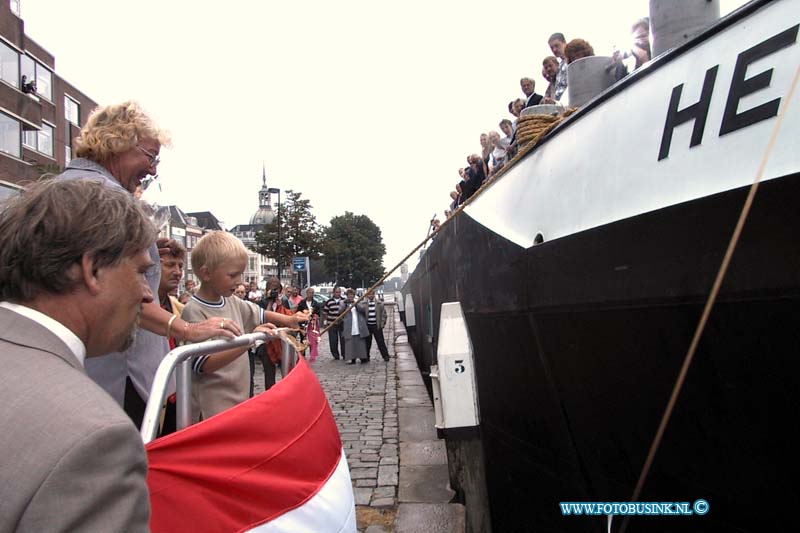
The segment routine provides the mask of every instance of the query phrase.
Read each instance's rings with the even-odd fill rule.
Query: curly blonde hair
[[[168,132],[159,128],[155,123],[143,110],[137,102],[127,101],[123,103],[97,107],[90,115],[80,134],[75,140],[75,152],[77,157],[83,157],[98,162],[106,161],[112,156],[126,151],[134,147],[144,138],[150,138],[155,140],[163,146],[168,146],[172,143]]]

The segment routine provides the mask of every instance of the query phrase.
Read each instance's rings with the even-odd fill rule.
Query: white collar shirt
[[[61,323],[50,317],[32,308],[6,301],[2,301],[0,306],[23,316],[37,323],[58,337],[71,351],[83,367],[86,357],[86,351],[84,343],[74,333]]]

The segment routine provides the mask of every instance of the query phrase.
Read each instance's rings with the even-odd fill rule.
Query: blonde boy
[[[247,252],[242,242],[228,232],[216,231],[203,236],[192,251],[191,262],[194,273],[201,279],[200,287],[185,306],[181,316],[186,322],[199,322],[211,316],[236,322],[243,332],[269,332],[275,327],[271,324],[264,324],[268,320],[276,324],[294,327],[300,322],[308,319],[307,314],[301,313],[291,316],[265,311],[257,305],[232,296],[242,277],[247,261]],[[206,419],[249,398],[249,362],[246,349],[233,348],[222,352],[197,357],[193,362],[193,421]]]

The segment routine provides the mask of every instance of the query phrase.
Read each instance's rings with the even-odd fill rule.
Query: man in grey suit
[[[89,180],[39,182],[0,209],[0,407],[0,531],[147,531],[149,516],[145,451],[136,428],[117,403],[85,374],[84,359],[127,348],[132,341],[142,306],[154,299],[144,276],[153,263],[147,250],[156,237],[155,228],[129,193]]]

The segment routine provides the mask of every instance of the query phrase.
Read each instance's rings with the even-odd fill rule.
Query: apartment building
[[[55,68],[55,56],[43,48],[25,33],[24,22],[19,16],[19,0],[0,0],[0,199],[14,194],[25,182],[38,179],[43,173],[58,173],[72,157],[72,141],[79,133],[81,127],[97,104],[85,94],[57,75]]]

